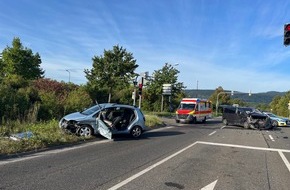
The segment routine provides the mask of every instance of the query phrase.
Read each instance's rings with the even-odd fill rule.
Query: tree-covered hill
[[[281,96],[285,95],[286,92],[280,92],[272,91],[260,93],[252,93],[250,97],[248,93],[235,92],[237,91],[235,91],[233,96],[230,97],[233,99],[240,99],[248,103],[250,103],[261,104],[259,103],[269,104],[275,96]],[[185,90],[187,97],[193,97],[204,98],[208,99],[215,91],[216,90],[204,90],[198,89],[200,90],[192,89],[187,89],[189,90]],[[231,92],[227,90],[226,90],[224,91]]]

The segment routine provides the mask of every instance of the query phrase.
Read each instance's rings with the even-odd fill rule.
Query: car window
[[[277,116],[271,113],[266,114],[271,117],[277,117]]]
[[[86,115],[90,115],[94,113],[100,109],[100,106],[99,105],[95,105],[95,106],[89,108],[81,112],[82,114]]]
[[[244,112],[248,113],[253,112],[253,109],[251,108],[238,108]]]
[[[262,112],[261,111],[257,109],[253,109],[253,112],[256,113],[262,114]]]
[[[236,110],[235,108],[225,108],[224,111],[224,113],[229,113],[234,114]]]

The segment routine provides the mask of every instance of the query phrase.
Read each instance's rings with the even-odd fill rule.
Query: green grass
[[[6,155],[36,150],[53,146],[77,142],[85,139],[72,134],[64,133],[58,126],[58,121],[52,120],[53,121],[34,124],[15,124],[8,126],[2,126],[0,129],[0,155]],[[33,133],[33,137],[17,141],[12,140],[8,138],[11,134],[22,132],[27,132],[30,131]]]
[[[145,116],[146,120],[145,125],[150,128],[153,128],[157,126],[164,125],[161,119],[157,115],[145,114]]]
[[[66,133],[58,127],[58,120],[51,120],[53,121],[36,123],[24,124],[17,121],[0,126],[0,155],[7,155],[26,152],[31,151],[36,151],[44,148],[66,144],[70,144],[86,140],[84,137],[80,137],[74,134],[70,134]],[[145,115],[146,119],[146,126],[153,128],[157,126],[163,125],[161,119],[155,114],[150,113]],[[33,137],[16,141],[9,139],[8,137],[13,134],[23,132],[27,132],[29,131],[33,133]]]

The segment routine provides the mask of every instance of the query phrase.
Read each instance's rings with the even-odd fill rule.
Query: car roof
[[[100,104],[103,108],[116,107],[121,107],[133,109],[140,109],[137,107],[125,104],[111,103],[102,103],[104,104]]]
[[[263,111],[263,113],[269,114],[273,114],[274,113],[268,112]]]

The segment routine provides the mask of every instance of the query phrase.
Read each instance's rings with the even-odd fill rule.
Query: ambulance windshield
[[[194,110],[195,109],[195,105],[197,104],[189,103],[182,103],[180,104],[178,109],[185,110]]]

